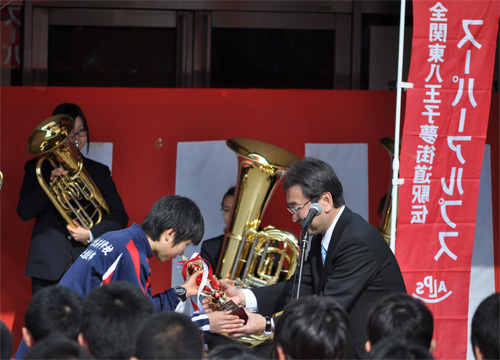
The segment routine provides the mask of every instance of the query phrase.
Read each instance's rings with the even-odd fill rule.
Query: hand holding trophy
[[[231,314],[236,315],[246,323],[248,317],[243,308],[235,304],[232,300],[228,300],[225,292],[222,288],[207,261],[200,257],[200,255],[195,253],[190,260],[183,256],[183,261],[179,262],[178,267],[182,268],[181,272],[185,280],[197,272],[203,270],[202,275],[199,275],[196,282],[199,287],[198,296],[204,296],[214,308],[219,311],[231,311]]]

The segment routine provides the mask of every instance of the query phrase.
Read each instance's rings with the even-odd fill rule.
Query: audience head
[[[31,346],[51,334],[55,333],[59,333],[76,342],[80,328],[79,323],[83,297],[73,290],[59,285],[54,285],[46,288],[39,291],[34,295],[27,308],[25,315],[25,327],[23,327],[23,337],[27,345]]]
[[[49,360],[53,359],[66,360],[89,359],[93,359],[93,358],[86,349],[75,341],[69,339],[61,334],[55,333],[45,338],[33,345],[26,353],[23,357],[23,359],[45,359]]]
[[[232,360],[247,359],[254,360],[261,359],[252,349],[242,345],[234,344],[225,345],[216,347],[208,352],[207,357],[208,360]]]
[[[395,360],[401,360],[426,359],[433,360],[434,358],[427,348],[421,345],[400,338],[392,337],[390,338],[384,338],[375,345],[367,355],[367,359],[372,359],[377,360],[381,359],[388,360],[394,359]]]
[[[432,314],[425,304],[407,294],[393,294],[379,300],[370,311],[367,324],[368,335],[367,352],[380,341],[385,338],[401,338],[416,344],[423,346],[432,353],[435,348],[435,343],[433,339],[433,318]]]
[[[159,241],[162,234],[166,231],[171,229],[175,230],[174,244],[180,244],[181,242],[190,240],[193,245],[198,245],[202,239],[204,232],[204,221],[200,210],[196,204],[188,198],[176,195],[170,195],[161,198],[155,203],[141,224],[141,227],[145,234],[154,241]]]
[[[296,185],[300,187],[304,196],[314,202],[321,197],[323,193],[328,192],[331,194],[333,202],[335,208],[339,208],[345,204],[342,185],[332,167],[324,161],[314,158],[310,158],[306,157],[292,163],[287,172],[283,185],[285,191]]]
[[[137,335],[135,347],[135,356],[139,359],[202,359],[203,355],[203,346],[202,333],[192,321],[186,315],[172,311],[164,311],[155,314],[143,323]]]
[[[134,353],[134,339],[142,323],[154,314],[154,309],[150,298],[145,295],[139,287],[127,282],[118,281],[93,289],[83,303],[81,318],[81,333],[78,339],[81,345],[86,346],[91,354],[98,359],[129,359]]]
[[[12,357],[13,347],[13,339],[11,331],[9,329],[3,321],[0,321],[1,330],[0,343],[0,353],[1,359],[9,359]]]
[[[499,321],[500,299],[500,293],[494,293],[483,300],[475,311],[472,321],[471,330],[471,341],[476,359],[480,360],[487,359],[500,359],[500,336],[499,331],[500,325]]]
[[[310,296],[297,299],[286,306],[282,315],[277,322],[274,337],[274,356],[280,359],[343,359],[349,339],[349,326],[347,313],[337,301],[330,297],[314,297]]]

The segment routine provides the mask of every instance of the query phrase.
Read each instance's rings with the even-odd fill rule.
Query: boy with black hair
[[[366,358],[368,360],[377,360],[381,359],[388,360],[416,359],[423,360],[433,360],[434,358],[427,348],[421,345],[401,338],[392,337],[390,338],[385,338],[378,342],[368,354]]]
[[[379,300],[371,310],[369,314],[367,325],[368,337],[369,339],[365,345],[367,352],[370,352],[372,347],[385,338],[399,338],[415,344],[421,345],[432,354],[435,350],[436,344],[433,338],[433,316],[431,312],[423,302],[405,293],[393,294]]]
[[[54,359],[69,359],[73,360],[84,359],[94,359],[83,346],[79,345],[77,341],[71,340],[64,336],[58,333],[55,333],[45,338],[38,342],[32,347],[31,347],[23,357],[23,360],[38,359],[45,359],[49,360]]]
[[[305,296],[292,301],[285,308],[276,325],[272,355],[274,359],[284,360],[289,359],[344,359],[346,353],[350,335],[348,315],[341,305],[332,297],[323,297]]]
[[[92,356],[98,359],[130,359],[134,354],[134,340],[142,323],[151,317],[155,313],[151,302],[138,287],[123,281],[117,281],[107,285],[93,289],[83,303],[81,315],[81,332],[78,337],[78,342],[88,350]],[[192,324],[197,331],[196,326]]]
[[[10,359],[12,355],[13,349],[13,339],[12,334],[10,330],[3,321],[0,321],[1,330],[0,333],[0,353],[1,359]]]
[[[201,241],[204,231],[204,222],[198,206],[191,200],[182,196],[173,195],[163,197],[156,202],[140,226],[135,224],[125,229],[106,233],[96,239],[76,261],[60,281],[60,285],[73,289],[85,297],[89,294],[92,289],[116,281],[127,281],[139,287],[145,295],[149,296],[152,300],[156,311],[165,310],[174,310],[181,301],[185,301],[189,297],[197,294],[196,277],[200,274],[195,274],[185,283],[179,287],[168,289],[161,293],[152,295],[151,286],[149,258],[155,255],[160,262],[164,262],[184,253],[186,247],[191,244],[197,245]]]
[[[135,346],[135,359],[197,359],[201,360],[203,357],[203,342],[201,333],[190,319],[184,314],[169,311],[157,313],[143,323],[137,335]]]
[[[65,287],[57,285],[53,285],[42,289],[35,294],[29,304],[25,314],[25,325],[22,329],[23,338],[27,346],[31,347],[36,343],[54,333],[62,334],[71,340],[76,341],[80,330],[80,314],[83,301],[83,297],[75,291]]]
[[[474,355],[477,360],[494,359],[500,359],[500,318],[499,314],[500,310],[500,293],[494,293],[483,300],[475,311],[472,322],[471,329],[471,343],[473,347]]]

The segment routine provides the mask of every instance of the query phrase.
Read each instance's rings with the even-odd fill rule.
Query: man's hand
[[[207,313],[210,324],[210,332],[215,333],[227,333],[235,330],[236,329],[241,328],[244,324],[244,320],[240,319],[237,315],[231,315],[231,311],[215,311]]]
[[[74,225],[75,224],[76,228],[73,227],[69,225],[67,225],[67,229],[71,237],[76,241],[81,243],[85,245],[88,245],[87,241],[90,237],[90,231],[80,226],[79,222],[77,220],[73,220]]]
[[[182,285],[181,286],[185,288],[186,288],[186,296],[189,297],[197,295],[199,287],[196,282],[197,278],[203,274],[203,270],[196,272],[192,274],[188,280]]]
[[[246,304],[245,296],[243,291],[235,286],[235,282],[234,280],[226,279],[220,279],[219,282],[222,288],[225,292],[227,296],[227,301],[231,300],[237,305],[245,306]]]
[[[261,314],[253,313],[245,308],[244,309],[248,317],[246,325],[226,332],[232,337],[237,338],[263,332],[266,326],[266,319]]]

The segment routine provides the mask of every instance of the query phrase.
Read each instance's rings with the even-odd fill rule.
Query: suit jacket
[[[321,256],[321,235],[313,237],[307,260],[304,265],[302,277],[300,296],[311,295],[332,296],[345,308],[349,316],[351,336],[346,358],[362,358],[366,354],[364,348],[365,343],[368,339],[366,327],[368,314],[373,305],[381,298],[395,292],[406,292],[404,281],[398,264],[394,255],[378,230],[367,222],[363,218],[346,207],[340,217],[334,229],[328,248],[324,267]],[[282,283],[278,283],[268,287],[252,289],[257,298],[259,311],[262,315],[269,315],[280,311],[292,296],[293,280]]]
[[[55,207],[40,185],[36,176],[36,164],[38,157],[25,163],[25,174],[22,185],[17,210],[19,216],[26,221],[35,218],[35,223],[33,228],[25,275],[46,280],[58,281],[62,276],[70,255],[75,260],[87,247],[72,239],[68,239],[69,234],[66,228],[67,224]],[[110,209],[110,214],[98,224],[91,229],[94,239],[106,232],[124,228],[128,223],[128,217],[119,194],[113,181],[108,167],[98,162],[83,157],[83,165],[106,201]],[[53,168],[48,161],[44,161],[42,168],[42,175],[48,184]]]
[[[214,274],[216,274],[217,267],[219,259],[221,252],[223,242],[225,235],[223,234],[217,237],[205,240],[202,243],[200,254],[201,257],[206,260],[211,266]]]

